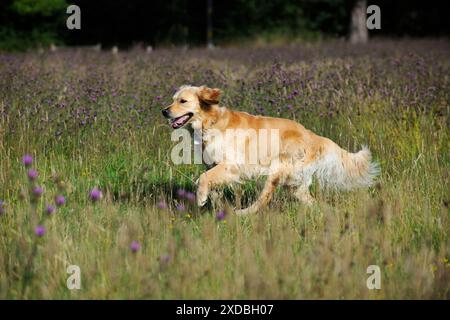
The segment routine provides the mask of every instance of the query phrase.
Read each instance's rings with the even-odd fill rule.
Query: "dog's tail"
[[[336,145],[337,148],[331,153],[324,156],[319,162],[316,169],[315,174],[321,185],[327,187],[344,190],[349,190],[364,187],[368,187],[372,185],[375,179],[380,173],[380,169],[378,163],[372,161],[371,151],[365,145],[358,153],[350,153]]]

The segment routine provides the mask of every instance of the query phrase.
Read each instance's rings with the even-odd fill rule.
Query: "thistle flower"
[[[226,211],[221,210],[216,213],[216,218],[219,222],[220,221],[224,220],[226,215],[225,212]]]
[[[140,244],[138,242],[134,241],[132,241],[130,245],[130,248],[133,253],[137,252],[140,248]]]
[[[90,199],[94,202],[95,202],[101,199],[103,196],[102,192],[97,188],[93,188],[95,189],[92,189],[89,195]]]
[[[166,205],[165,201],[162,200],[158,202],[157,207],[160,209],[166,209],[167,207],[167,203]]]
[[[55,207],[51,205],[47,205],[45,212],[49,215],[53,213],[54,213],[55,209]]]
[[[43,192],[43,191],[42,187],[38,186],[34,187],[32,192],[35,197],[37,198],[41,196]]]
[[[40,237],[44,235],[46,232],[46,228],[42,225],[38,225],[37,227],[36,225],[35,231],[34,229],[36,235]]]
[[[28,167],[33,163],[33,159],[31,155],[25,154],[27,155],[24,155],[22,160],[24,165],[27,167]]]
[[[176,208],[178,211],[184,211],[185,209],[185,205],[181,203],[177,205]]]
[[[191,192],[187,192],[185,195],[185,198],[191,202],[193,202],[195,199],[195,194]]]
[[[29,169],[27,173],[29,180],[32,181],[36,180],[38,176],[38,172],[34,169]]]
[[[55,198],[55,202],[57,206],[61,206],[65,204],[66,200],[65,200],[64,196],[60,195],[57,195]]]
[[[180,198],[184,198],[186,194],[186,191],[183,189],[178,189],[177,194]]]

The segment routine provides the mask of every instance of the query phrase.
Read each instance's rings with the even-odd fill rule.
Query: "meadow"
[[[0,53],[0,299],[375,299],[450,299],[449,188],[449,150],[450,44],[444,40],[375,40],[364,46],[354,46],[338,41],[277,46],[204,49],[162,48],[149,53],[137,48],[116,54],[84,48],[62,48],[55,52]],[[169,104],[176,89],[183,84],[204,85],[224,89],[223,105],[252,113],[295,119],[318,134],[331,138],[347,150],[356,151],[366,143],[382,169],[375,186],[367,190],[340,192],[324,190],[314,183],[312,191],[318,202],[310,207],[297,202],[288,190],[279,190],[268,207],[256,215],[236,217],[232,210],[238,198],[244,205],[255,199],[263,181],[249,182],[232,191],[225,187],[218,202],[199,209],[194,202],[195,181],[206,168],[202,165],[173,165],[170,159],[172,131],[160,110]],[[69,265],[78,265],[81,272],[81,290],[69,290],[66,285]],[[381,289],[369,290],[366,284],[370,264],[380,266]]]

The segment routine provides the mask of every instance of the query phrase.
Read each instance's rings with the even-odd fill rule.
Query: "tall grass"
[[[54,53],[0,54],[0,198],[3,202],[0,218],[0,298],[16,299],[199,298],[285,299],[314,298],[348,299],[449,298],[449,102],[449,45],[440,41],[394,41],[375,41],[365,47],[355,47],[337,42],[289,47],[217,49],[213,51],[193,50],[157,50],[151,54],[135,50],[118,54],[91,52],[87,49],[70,49]],[[195,191],[194,182],[205,167],[197,165],[174,166],[170,160],[170,129],[160,114],[161,107],[168,104],[175,89],[185,83],[221,87],[224,91],[223,105],[255,113],[295,119],[318,134],[329,137],[348,150],[355,151],[363,144],[368,144],[383,170],[375,188],[346,193],[329,192],[314,185],[312,190],[318,202],[310,207],[297,202],[287,190],[279,190],[268,208],[255,215],[242,218],[234,216],[235,195],[226,188],[217,202],[202,210],[178,193],[179,189]],[[81,290],[69,290],[66,285],[68,265],[78,265],[81,270]],[[381,270],[381,290],[369,290],[366,285],[368,265],[378,265]],[[258,181],[248,183],[235,190],[247,204],[254,199],[261,187]],[[31,153],[39,178],[30,183],[21,157]],[[66,203],[49,216],[45,211],[59,193],[66,198]],[[104,198],[94,203],[88,194],[96,186],[103,191]],[[36,200],[29,185],[43,186],[44,194]],[[46,233],[39,237],[35,231],[37,225],[45,225]],[[135,253],[129,246],[133,241],[141,245]],[[225,209],[225,219],[217,219],[216,213]]]

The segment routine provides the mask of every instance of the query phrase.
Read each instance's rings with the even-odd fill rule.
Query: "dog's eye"
[[[180,103],[183,103],[188,102],[186,100],[182,99],[181,98]]]

